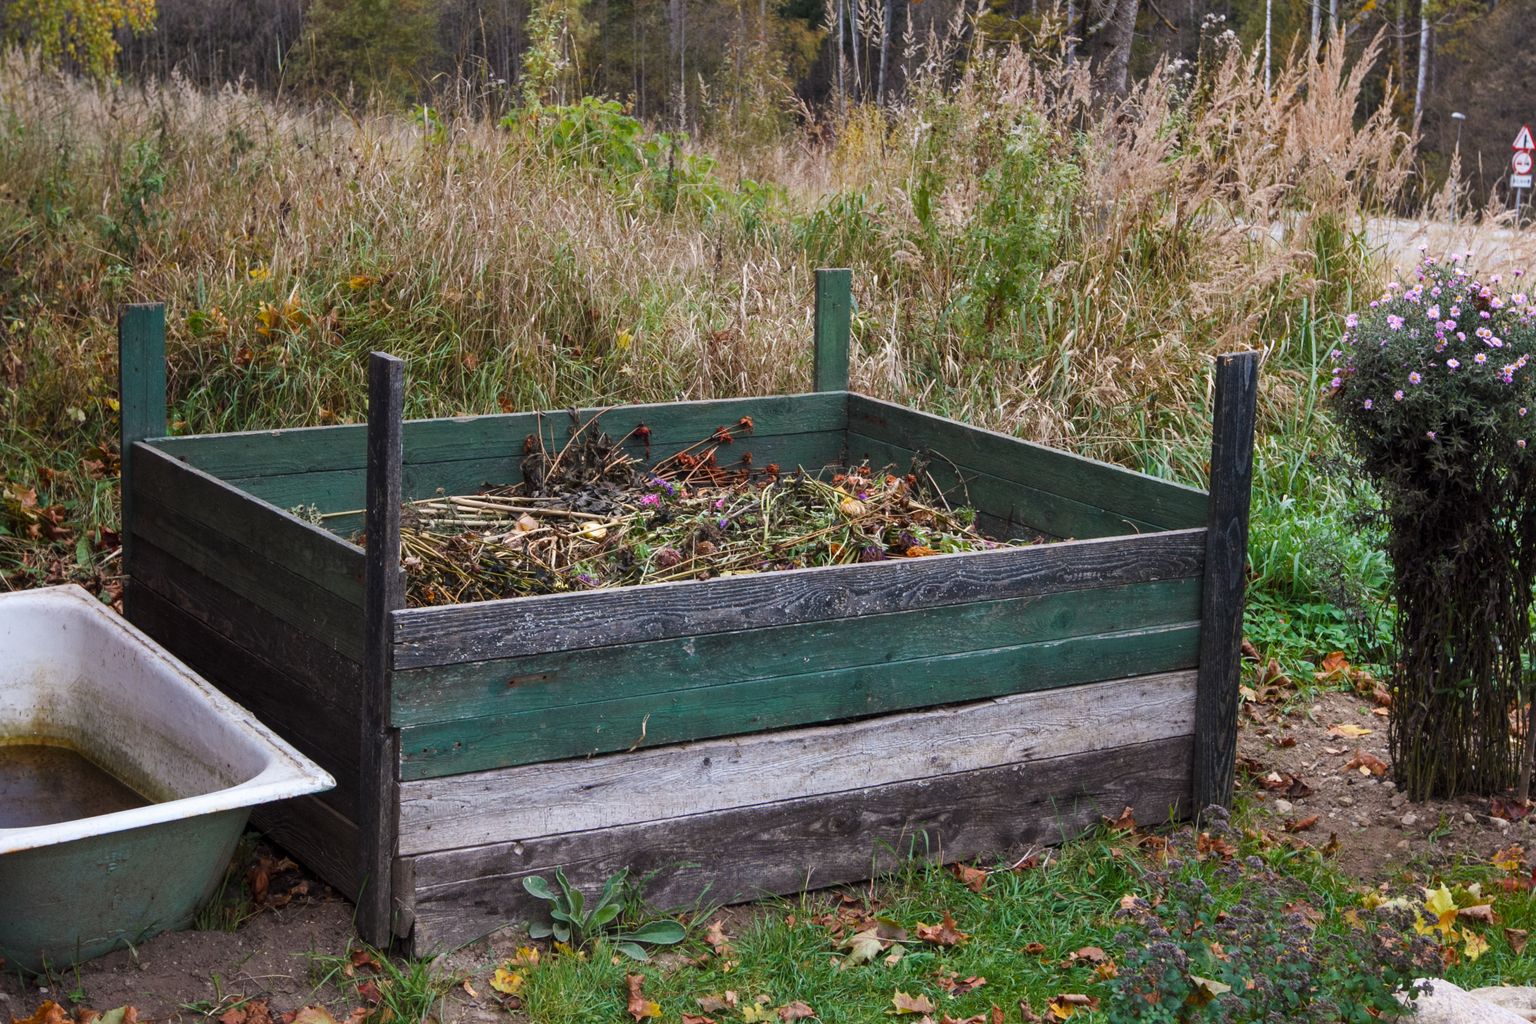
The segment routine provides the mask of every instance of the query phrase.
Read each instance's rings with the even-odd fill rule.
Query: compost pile
[[[401,532],[408,604],[416,607],[901,558],[1005,546],[977,532],[973,509],[949,507],[921,461],[898,472],[894,467],[782,471],[775,463],[755,469],[749,452],[724,465],[720,453],[753,428],[747,418],[651,465],[625,450],[623,440],[650,441],[644,425],[615,442],[590,422],[574,425],[568,442],[553,452],[540,434],[526,442],[520,483],[465,496],[442,496],[405,503]]]

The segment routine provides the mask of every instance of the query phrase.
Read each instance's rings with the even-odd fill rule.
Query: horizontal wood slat
[[[1128,805],[1142,822],[1186,814],[1192,740],[1177,738],[788,801],[587,832],[410,857],[398,878],[413,881],[414,950],[420,955],[465,942],[543,910],[521,886],[521,878],[562,867],[574,883],[590,890],[622,867],[637,875],[657,871],[646,892],[657,907],[684,906],[702,896],[712,902],[727,902],[857,880],[895,867],[908,852],[946,862],[1005,855],[1032,844],[1060,842]]]
[[[135,506],[134,535],[140,545],[151,546],[161,553],[174,553],[175,560],[276,618],[352,660],[360,659],[362,646],[362,608],[270,561],[264,554],[240,544],[153,501],[140,497]]]
[[[393,725],[405,727],[562,707],[746,681],[907,660],[1124,629],[1192,622],[1199,618],[1201,580],[1189,578],[965,604],[751,630],[737,630],[641,643],[395,672],[393,679]]]
[[[1192,734],[1196,675],[1191,671],[1120,679],[836,725],[771,732],[744,738],[725,739],[401,784],[399,851],[402,855],[625,825],[962,772]]]
[[[137,497],[154,502],[274,563],[348,602],[362,606],[363,551],[327,530],[296,517],[279,507],[252,500],[250,494],[193,466],[180,461],[153,446],[141,443],[132,464],[130,485]]]
[[[401,610],[393,614],[396,670],[663,639],[671,637],[836,619],[939,606],[1200,575],[1204,554],[1204,529],[1141,536],[1059,543],[862,564],[783,571],[716,579],[522,598],[468,605]]]
[[[1149,521],[1104,510],[1076,500],[950,462],[941,452],[939,456],[926,455],[927,472],[950,506],[968,505],[979,510],[979,526],[997,536],[1009,537],[1039,533],[1050,537],[1079,539],[1159,532],[1162,528]],[[893,464],[904,468],[911,465],[920,452],[852,431],[848,433],[848,454],[850,461],[868,460],[874,466]]]
[[[583,409],[575,410],[580,424],[599,416],[599,427],[617,439],[643,423],[650,428],[652,444],[690,444],[707,439],[719,426],[734,428],[743,415],[752,417],[756,429],[747,436],[789,433],[841,432],[846,426],[846,395],[842,392]],[[287,475],[363,468],[365,427],[352,425],[247,432],[158,439],[155,445],[223,479]],[[525,439],[538,430],[558,446],[569,436],[571,417],[566,411],[407,421],[403,426],[406,464],[463,461],[471,453],[483,457],[520,459]]]
[[[1194,622],[1051,640],[979,651],[721,685],[673,693],[647,695],[491,718],[471,719],[400,730],[401,778],[409,780],[690,741],[709,737],[734,736],[1095,681],[1131,674],[1171,671],[1196,665],[1200,627]]]
[[[848,430],[910,449],[928,448],[964,468],[987,473],[1130,518],[1157,524],[1166,529],[1182,529],[1206,524],[1208,498],[1204,492],[1165,480],[868,397],[850,394]]]
[[[347,816],[355,813],[358,790],[359,751],[355,728],[351,728],[358,714],[359,671],[353,663],[333,664],[340,678],[314,679],[313,667],[293,663],[292,650],[253,643],[262,613],[199,600],[188,609],[185,591],[165,586],[165,576],[153,572],[131,579],[132,599],[127,606],[131,621],[336,778],[337,787],[318,798]],[[257,629],[243,630],[238,643],[218,624],[233,616]],[[141,546],[140,558],[157,557]]]

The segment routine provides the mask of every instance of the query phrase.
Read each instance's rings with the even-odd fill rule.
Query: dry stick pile
[[[520,484],[490,488],[472,496],[441,496],[406,503],[402,524],[402,560],[407,572],[407,602],[414,607],[798,568],[1003,547],[977,532],[972,509],[949,507],[922,464],[902,473],[862,465],[821,479],[800,469],[785,475],[776,464],[753,470],[749,452],[733,467],[720,466],[717,453],[753,427],[745,417],[732,431],[721,427],[710,438],[646,466],[621,446],[630,436],[648,443],[649,433],[643,425],[616,443],[589,423],[576,425],[564,447],[551,454],[541,435],[527,440]]]

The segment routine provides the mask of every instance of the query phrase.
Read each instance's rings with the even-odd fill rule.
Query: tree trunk
[[[885,0],[883,7],[877,88],[877,105],[884,107],[889,48],[893,31],[894,9],[894,0]]]
[[[1081,53],[1090,63],[1095,82],[1101,90],[1112,95],[1123,95],[1128,89],[1129,58],[1140,0],[1089,0],[1084,9]]]
[[[856,101],[862,101],[864,93],[862,80],[861,63],[862,46],[860,42],[861,30],[859,11],[859,0],[849,0],[849,49],[852,65],[853,90]]]
[[[1311,0],[1311,13],[1309,51],[1315,60],[1320,47],[1321,35],[1321,24],[1322,0]]]
[[[1329,31],[1330,37],[1339,31],[1338,0],[1329,0]]]
[[[1413,119],[1416,131],[1421,121],[1426,90],[1427,76],[1430,59],[1431,31],[1429,19],[1422,12],[1421,3],[1417,77],[1415,93]]]
[[[845,55],[843,44],[845,16],[844,11],[845,0],[834,0],[834,30],[833,34],[835,51],[836,73],[837,108],[840,115],[844,112],[846,100]]]
[[[1407,77],[1406,52],[1406,0],[1396,0],[1394,19],[1394,31],[1396,39],[1396,80],[1400,83],[1405,82]]]

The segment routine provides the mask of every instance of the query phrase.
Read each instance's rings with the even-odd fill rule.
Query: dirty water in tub
[[[18,828],[52,824],[145,806],[154,803],[68,745],[28,740],[0,740],[0,828]]]

